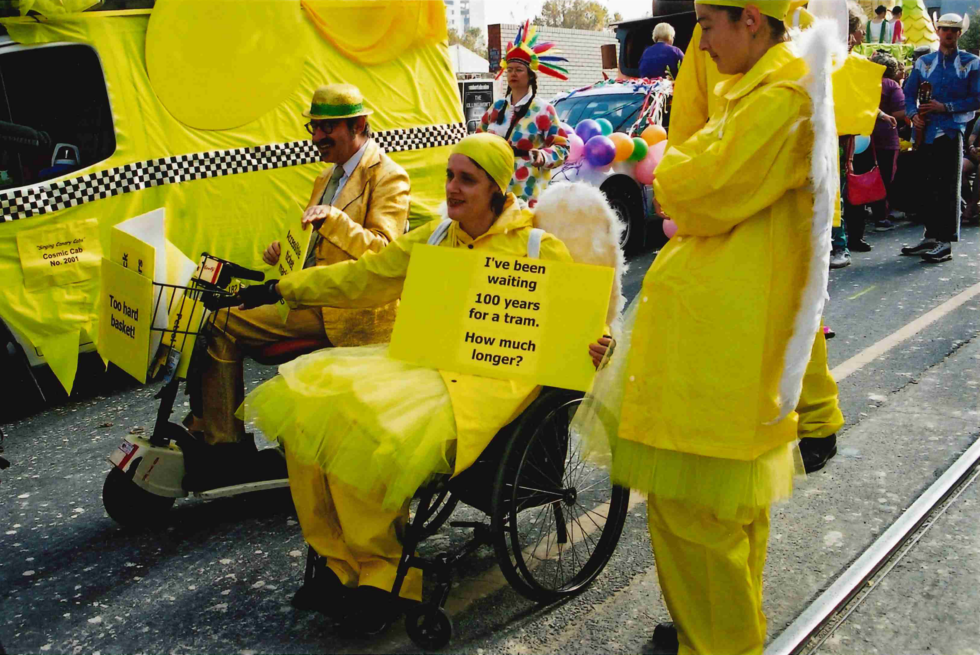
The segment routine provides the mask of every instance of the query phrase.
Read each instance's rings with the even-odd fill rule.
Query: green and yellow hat
[[[361,116],[370,116],[374,111],[364,108],[363,97],[360,91],[356,86],[348,84],[332,84],[319,87],[314,93],[310,110],[303,112],[303,116],[316,120],[327,120],[351,118]]]
[[[743,8],[749,5],[757,7],[763,15],[774,17],[780,20],[784,20],[791,6],[791,0],[697,0],[697,4],[738,7]]]

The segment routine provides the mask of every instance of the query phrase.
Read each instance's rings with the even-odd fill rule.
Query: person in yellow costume
[[[821,469],[836,452],[836,433],[846,422],[839,407],[839,391],[828,366],[826,341],[821,327],[815,339],[798,404],[800,449],[806,472],[811,473]],[[682,143],[703,127],[722,99],[708,91],[729,77],[719,72],[716,64],[700,46],[702,27],[697,24],[685,54],[686,65],[675,82],[670,127],[668,134],[668,147]],[[838,134],[862,133],[873,128],[880,98],[874,96],[874,88],[880,89],[880,73],[848,57],[844,66],[832,74],[835,115]],[[805,9],[806,0],[792,0],[785,22],[789,28],[806,29],[813,24],[814,16]],[[834,227],[840,226],[840,212],[834,211]]]
[[[661,588],[674,626],[660,625],[653,635],[657,651],[713,655],[762,654],[767,628],[762,606],[762,575],[768,539],[770,504],[792,494],[798,424],[795,409],[826,296],[831,221],[836,193],[836,133],[829,101],[832,53],[844,53],[833,23],[821,20],[790,43],[783,22],[791,2],[716,0],[711,4],[696,2],[701,48],[726,78],[714,87],[716,102],[708,120],[687,139],[669,147],[655,173],[654,192],[663,212],[677,222],[678,230],[652,264],[624,320],[625,326],[609,365],[600,371],[586,405],[572,425],[588,438],[593,449],[611,446],[613,482],[648,493],[648,522]]]
[[[379,145],[372,139],[368,117],[372,114],[356,85],[334,84],[319,87],[314,93],[309,110],[302,114],[311,120],[305,125],[324,162],[333,164],[318,175],[302,221],[316,228],[304,268],[350,261],[381,249],[404,233],[408,218],[410,183],[406,171],[382,152]],[[208,342],[208,354],[195,381],[191,414],[184,422],[190,431],[201,433],[208,444],[221,446],[210,451],[214,458],[213,466],[197,466],[185,479],[185,487],[197,490],[245,481],[228,477],[248,468],[226,465],[233,450],[246,457],[255,450],[253,442],[245,436],[243,423],[233,415],[244,397],[243,368],[244,348],[289,339],[308,338],[326,341],[335,346],[353,346],[387,341],[393,326],[397,304],[393,301],[376,307],[339,309],[309,307],[292,310],[284,324],[276,307],[260,307],[243,311],[234,309],[218,316]],[[263,254],[264,261],[272,267],[279,263],[281,245],[275,240]]]
[[[280,375],[251,392],[245,400],[245,417],[256,422],[267,437],[280,440],[285,448],[291,491],[304,536],[316,556],[312,572],[293,600],[296,607],[315,609],[369,634],[382,630],[397,616],[400,605],[391,593],[403,547],[398,539],[407,522],[409,502],[419,487],[436,474],[460,473],[472,464],[498,431],[513,419],[536,397],[540,388],[533,384],[430,369],[391,359],[386,345],[322,350],[279,367]],[[389,303],[400,297],[414,247],[422,244],[567,262],[573,260],[564,243],[550,234],[539,232],[532,241],[532,211],[521,207],[513,193],[506,193],[515,166],[512,148],[499,136],[484,133],[468,136],[456,145],[448,162],[446,188],[448,220],[430,222],[399,238],[384,249],[352,261],[297,272],[240,293],[246,307],[285,300],[292,306],[371,307]],[[402,598],[421,599],[421,573],[413,569],[400,589]]]

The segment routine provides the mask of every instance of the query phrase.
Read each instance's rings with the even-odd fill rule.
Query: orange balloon
[[[650,125],[642,132],[641,137],[647,144],[651,146],[666,140],[667,137],[666,130],[662,127],[658,125]]]
[[[631,138],[626,134],[618,132],[614,132],[607,137],[615,144],[616,152],[614,159],[615,162],[625,161],[633,154],[634,144]]]

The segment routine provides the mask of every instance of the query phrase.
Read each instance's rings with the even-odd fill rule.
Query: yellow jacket
[[[705,126],[709,116],[713,115],[721,102],[714,91],[717,85],[730,77],[720,73],[714,61],[700,48],[701,26],[696,25],[674,88],[668,138],[668,147],[681,144]],[[843,66],[832,74],[835,119],[838,135],[857,134],[870,135],[875,123],[881,95],[881,80],[884,68],[855,53],[847,57]],[[834,211],[833,226],[840,227],[840,208]]]
[[[811,267],[811,224],[825,224],[829,248],[830,199],[824,201],[825,218],[815,216],[814,195],[808,184],[814,140],[811,98],[799,82],[808,68],[787,43],[772,47],[746,75],[729,78],[718,87],[721,104],[705,127],[681,144],[669,149],[658,167],[653,189],[665,212],[677,222],[679,232],[660,253],[645,276],[629,355],[619,437],[653,447],[713,457],[748,460],[797,437],[796,413],[781,411],[780,387],[786,354]],[[829,149],[836,147],[832,133],[827,135]],[[802,356],[808,357],[813,333]]]
[[[356,261],[347,261],[324,267],[315,267],[287,275],[279,282],[279,291],[291,306],[318,306],[340,308],[368,308],[395,302],[401,293],[414,245],[426,243],[439,221],[432,221],[398,238],[381,251],[366,254]],[[490,442],[496,432],[519,414],[536,396],[539,388],[532,384],[440,371],[449,392],[457,425],[457,447],[455,469],[457,474],[471,465]],[[528,239],[532,225],[532,213],[517,206],[513,195],[509,194],[502,214],[484,235],[474,240],[454,222],[441,246],[491,251],[516,256],[526,256]],[[540,247],[540,259],[570,262],[572,258],[562,242],[550,234],[545,234]]]
[[[343,187],[335,205],[319,229],[321,237],[316,252],[317,267],[357,259],[370,252],[378,252],[404,233],[409,211],[410,182],[406,171],[383,153],[372,139],[367,145],[361,161]],[[337,346],[353,346],[384,342],[389,339],[396,315],[397,300],[385,304],[352,310],[328,308],[322,310],[325,331],[331,343]],[[319,174],[314,183],[313,192],[307,208],[321,204],[321,198],[334,168],[330,166]]]

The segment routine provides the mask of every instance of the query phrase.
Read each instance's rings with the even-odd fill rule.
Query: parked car
[[[626,226],[622,242],[628,254],[635,253],[646,247],[659,248],[666,242],[662,228],[662,220],[653,213],[653,187],[639,183],[632,174],[632,166],[615,164],[605,172],[593,171],[576,164],[567,164],[553,174],[552,181],[585,181],[599,186]],[[606,81],[585,89],[560,94],[551,101],[561,121],[574,127],[583,120],[604,118],[610,121],[614,131],[636,136],[646,124],[639,117],[651,87],[651,81],[631,79],[620,81]]]

